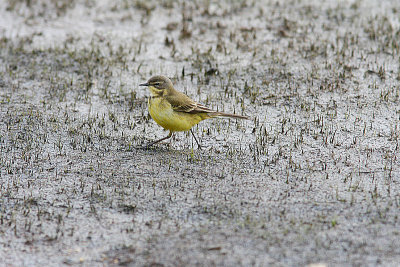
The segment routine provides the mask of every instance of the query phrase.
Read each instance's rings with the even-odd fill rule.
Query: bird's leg
[[[198,141],[191,128],[190,131],[192,134],[199,148],[200,150],[201,148],[201,146]]]
[[[145,146],[148,147],[149,147],[164,140],[168,139],[172,137],[173,133],[171,130],[169,134],[168,135],[168,136],[165,137],[150,143],[147,145]]]

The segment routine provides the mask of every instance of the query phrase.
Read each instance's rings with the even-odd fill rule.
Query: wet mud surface
[[[85,266],[304,266],[317,262],[327,266],[396,266],[400,260],[400,163],[399,159],[400,121],[400,4],[396,1],[331,1],[324,3],[317,1],[198,1],[187,3],[176,1],[16,1],[8,1],[0,4],[0,196],[0,266],[80,265]],[[142,145],[168,135],[150,117],[147,110],[148,91],[137,85],[158,74],[169,76],[177,88],[199,102],[215,109],[250,116],[251,120],[216,119],[203,121],[193,129],[204,148],[200,151],[190,133],[177,133],[173,139],[145,150]]]

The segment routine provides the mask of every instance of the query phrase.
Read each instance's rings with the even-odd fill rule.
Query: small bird
[[[172,137],[173,133],[179,131],[186,131],[190,130],[199,147],[201,147],[191,128],[203,120],[216,117],[226,117],[244,119],[249,119],[248,117],[239,115],[220,112],[213,110],[194,101],[184,94],[175,89],[170,79],[164,76],[155,76],[150,78],[147,82],[139,85],[140,86],[147,86],[151,94],[150,98],[148,100],[148,106],[150,115],[160,126],[169,131],[169,135],[147,145],[150,146]]]

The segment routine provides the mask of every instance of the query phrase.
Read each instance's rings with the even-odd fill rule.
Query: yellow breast
[[[181,112],[177,112],[172,109],[170,103],[161,97],[151,97],[148,102],[149,112],[152,118],[161,126],[165,129],[172,131],[187,131],[189,130],[203,119],[200,115],[196,114],[192,114]]]

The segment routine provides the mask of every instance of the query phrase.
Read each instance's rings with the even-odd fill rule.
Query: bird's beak
[[[144,84],[139,84],[139,86],[149,86],[149,84],[147,83],[142,83]]]

